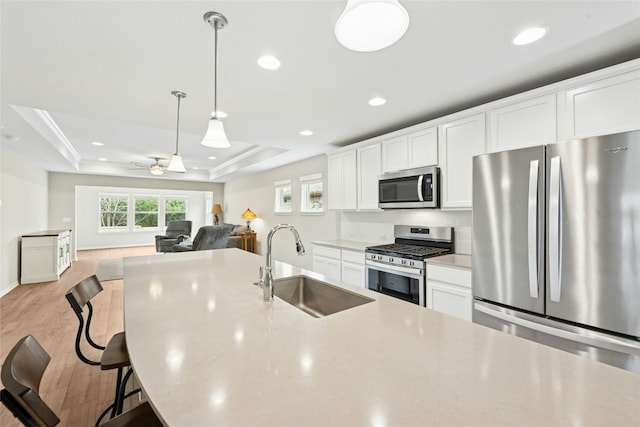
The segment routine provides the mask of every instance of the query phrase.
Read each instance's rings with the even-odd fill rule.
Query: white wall
[[[0,157],[1,168],[0,173],[0,296],[6,293],[18,284],[19,280],[20,246],[21,235],[32,232],[45,230],[49,229],[48,224],[48,206],[47,199],[48,177],[47,172],[26,158],[2,146]]]
[[[185,197],[187,201],[187,214],[186,219],[192,221],[192,237],[197,232],[198,228],[211,222],[210,206],[212,197],[211,192],[175,190],[128,188],[120,187],[76,186],[75,200],[76,212],[76,220],[75,229],[77,250],[88,249],[151,245],[155,244],[155,235],[164,233],[165,227],[145,231],[133,230],[99,231],[99,200],[101,193],[125,195],[129,198],[130,206],[133,206],[133,196],[146,196]]]
[[[243,224],[242,214],[248,207],[257,214],[257,218],[251,222],[251,227],[257,232],[258,252],[264,256],[266,249],[266,239],[270,229],[280,223],[291,223],[298,230],[307,250],[307,255],[300,257],[296,254],[293,236],[287,229],[279,231],[273,236],[272,258],[306,269],[312,269],[311,242],[315,240],[325,240],[336,239],[338,235],[338,222],[336,212],[328,211],[321,215],[305,215],[300,213],[300,177],[322,172],[326,193],[327,160],[323,154],[312,158],[233,180],[224,185],[224,223]],[[292,184],[292,199],[293,213],[285,215],[274,214],[275,182],[291,178]]]
[[[62,228],[74,228],[77,222],[75,200],[75,192],[76,186],[115,187],[121,188],[154,189],[164,190],[168,192],[173,190],[186,191],[205,191],[213,193],[213,203],[222,203],[224,184],[152,179],[142,178],[132,178],[96,175],[92,175],[61,173],[49,173],[49,228],[57,229]],[[73,252],[75,255],[77,234],[74,229],[74,240]],[[80,210],[77,216],[84,215]]]

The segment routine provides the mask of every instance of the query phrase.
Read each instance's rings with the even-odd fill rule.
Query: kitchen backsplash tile
[[[341,239],[371,242],[392,242],[394,238],[393,229],[394,224],[432,226],[450,226],[455,228],[455,244],[457,253],[471,254],[471,234],[472,215],[471,211],[448,211],[421,209],[413,210],[391,210],[367,212],[341,212],[339,216],[339,234]]]

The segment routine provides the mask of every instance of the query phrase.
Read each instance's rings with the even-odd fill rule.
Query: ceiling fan
[[[167,160],[160,157],[149,157],[155,161],[151,165],[140,163],[133,163],[137,167],[134,169],[148,169],[151,174],[156,176],[160,176],[164,174],[168,167],[160,163],[160,160]]]

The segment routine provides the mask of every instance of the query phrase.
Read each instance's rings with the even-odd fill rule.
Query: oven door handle
[[[403,274],[410,277],[420,279],[422,282],[423,278],[423,270],[414,268],[391,265],[368,260],[364,263],[366,267],[376,270],[389,273],[398,273]]]
[[[418,178],[417,184],[417,188],[418,198],[420,202],[424,202],[423,191],[423,183],[424,175],[420,175]]]

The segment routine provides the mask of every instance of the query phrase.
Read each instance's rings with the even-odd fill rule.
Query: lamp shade
[[[242,215],[242,218],[246,220],[252,220],[256,218],[256,214],[248,208],[247,209]]]
[[[204,146],[215,148],[226,148],[230,147],[230,143],[227,138],[224,131],[224,127],[222,121],[215,117],[211,117],[207,131],[201,143]]]
[[[214,204],[212,208],[212,214],[221,214],[223,212],[220,204]]]
[[[349,49],[362,52],[376,51],[390,46],[401,38],[407,30],[409,23],[409,15],[402,5],[396,0],[348,0],[346,7],[336,24],[335,35],[340,44]]]
[[[170,171],[183,173],[186,172],[181,155],[177,154],[172,155],[170,163],[167,169]]]

